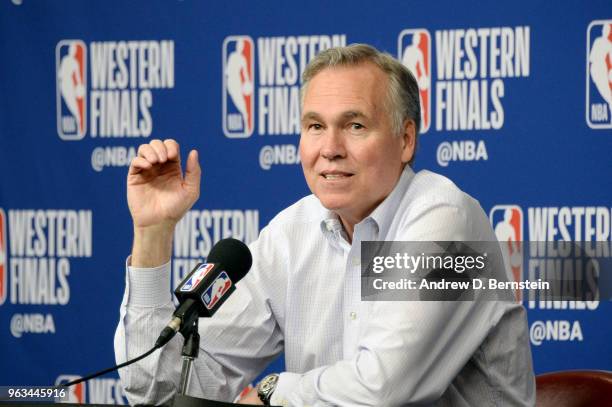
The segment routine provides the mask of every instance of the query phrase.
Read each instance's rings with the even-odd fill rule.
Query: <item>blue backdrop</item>
[[[185,150],[197,147],[203,167],[202,197],[177,229],[172,279],[177,280],[221,238],[233,236],[249,243],[275,214],[309,192],[302,176],[297,149],[299,137],[299,73],[314,54],[330,46],[364,41],[393,54],[414,70],[421,88],[425,128],[419,142],[415,167],[442,173],[477,199],[490,216],[502,239],[611,241],[612,170],[612,12],[606,0],[552,2],[517,0],[487,4],[473,1],[336,1],[286,2],[106,1],[102,2],[5,0],[0,3],[0,174],[0,385],[53,385],[114,363],[112,342],[124,285],[124,262],[131,246],[131,225],[125,197],[126,168],[138,145],[154,138],[176,138]],[[571,369],[612,369],[610,302],[527,302],[535,372]],[[75,401],[124,403],[115,374],[76,388],[71,395]],[[514,266],[517,275],[530,276],[528,259]],[[271,370],[282,368],[280,360]]]

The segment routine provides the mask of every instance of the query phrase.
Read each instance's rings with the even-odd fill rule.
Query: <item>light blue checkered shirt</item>
[[[189,395],[230,401],[277,356],[284,351],[287,372],[281,373],[271,404],[293,406],[385,406],[419,404],[441,406],[532,406],[535,402],[535,385],[528,339],[525,309],[518,303],[489,301],[455,302],[361,302],[360,242],[368,240],[429,241],[494,241],[495,237],[488,220],[479,204],[444,177],[427,171],[416,174],[407,166],[393,191],[371,215],[355,226],[352,244],[348,243],[339,219],[322,206],[316,197],[308,196],[280,213],[262,231],[258,240],[250,246],[254,260],[253,267],[214,318],[200,320],[201,348],[189,389]],[[121,362],[139,355],[150,348],[174,310],[170,289],[170,265],[166,264],[155,269],[139,269],[128,267],[126,289],[115,339],[116,360]],[[182,336],[178,335],[164,349],[119,372],[131,405],[167,402],[176,391],[180,377]]]

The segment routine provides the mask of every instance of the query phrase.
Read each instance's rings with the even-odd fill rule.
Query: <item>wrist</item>
[[[134,237],[132,250],[131,267],[150,268],[156,267],[166,263],[170,260],[172,252],[172,246],[175,223],[165,223],[157,225],[141,226],[134,225]]]

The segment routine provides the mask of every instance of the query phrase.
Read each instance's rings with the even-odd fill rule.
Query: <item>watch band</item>
[[[276,387],[279,378],[279,374],[274,373],[266,376],[258,383],[257,388],[257,393],[259,398],[263,403],[264,405],[269,406],[271,397]]]

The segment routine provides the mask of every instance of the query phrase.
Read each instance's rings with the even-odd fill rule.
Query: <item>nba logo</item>
[[[219,301],[229,289],[233,285],[229,277],[224,270],[217,278],[208,288],[202,296],[202,299],[207,309],[212,310]]]
[[[419,98],[421,110],[421,124],[420,133],[424,133],[428,131],[431,121],[431,37],[429,33],[426,29],[405,29],[400,34],[398,40],[398,59],[409,69],[416,79],[419,89]]]
[[[586,81],[586,120],[589,127],[593,129],[608,129],[612,128],[612,20],[593,21],[587,28]]]
[[[215,265],[213,264],[204,263],[199,266],[180,289],[181,292],[188,292],[197,287],[204,278],[209,271],[213,269]]]
[[[76,384],[69,387],[62,387],[58,391],[65,390],[65,396],[60,398],[56,398],[55,403],[64,403],[85,404],[86,400],[86,385],[85,381],[80,383]],[[55,382],[55,386],[60,386],[71,381],[76,380],[81,378],[80,376],[72,375],[59,375]]]
[[[56,92],[57,114],[57,129],[59,137],[64,140],[80,140],[85,136],[86,130],[86,54],[86,47],[83,41],[77,40],[61,40],[56,47]]]
[[[225,39],[223,43],[223,131],[227,138],[247,138],[252,135],[254,127],[254,49],[254,41],[248,36],[230,36]]]
[[[0,305],[4,303],[6,299],[7,295],[8,286],[7,275],[7,264],[6,225],[6,216],[4,210],[0,207]]]
[[[524,236],[523,233],[523,216],[522,209],[516,205],[496,205],[491,210],[489,215],[490,221],[494,228],[495,234],[499,242],[504,260],[507,269],[511,270],[513,277],[516,282],[522,281],[523,275],[523,249],[522,244]],[[518,301],[522,301],[522,290],[516,290],[516,297]]]

